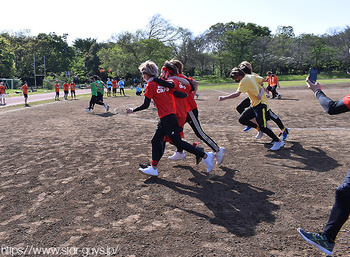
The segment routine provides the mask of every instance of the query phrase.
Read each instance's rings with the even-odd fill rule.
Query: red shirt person
[[[172,98],[173,89],[162,86],[153,80],[158,76],[158,68],[154,62],[147,61],[139,66],[140,70],[148,84],[145,91],[145,95],[144,103],[135,109],[129,108],[126,111],[127,114],[143,110],[148,108],[152,98],[157,109],[160,120],[159,121],[155,132],[152,138],[152,166],[144,166],[139,169],[142,173],[152,176],[158,176],[158,170],[157,165],[164,152],[165,141],[163,139],[165,135],[168,135],[174,145],[183,149],[197,156],[201,157],[207,166],[209,173],[213,168],[213,163],[214,153],[205,153],[199,150],[195,147],[181,139],[180,133],[183,129],[178,125],[175,111],[173,97]]]

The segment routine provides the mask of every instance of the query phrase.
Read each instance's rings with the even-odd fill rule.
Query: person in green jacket
[[[91,76],[90,79],[91,97],[90,104],[89,102],[89,107],[85,109],[86,111],[90,113],[93,109],[95,104],[101,105],[105,107],[107,112],[108,112],[110,107],[107,104],[100,100],[98,96],[98,92],[101,91],[101,86],[103,90],[103,85],[100,81],[99,82],[95,76]]]

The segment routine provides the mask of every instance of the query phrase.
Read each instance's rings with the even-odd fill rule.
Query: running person
[[[277,97],[279,100],[282,96],[277,92],[277,87],[280,87],[278,78],[275,74],[270,71],[267,73],[267,77],[266,80],[268,83],[268,87],[266,89],[272,93],[272,98],[270,99],[275,99]]]
[[[289,134],[290,130],[289,128],[285,127],[283,123],[277,115],[270,109],[268,109],[268,119],[270,119],[276,123],[277,125],[281,130],[281,131],[278,136],[282,136],[282,141],[286,140]],[[250,75],[255,75],[259,77],[261,77],[252,72],[252,66],[249,62],[245,61],[243,61],[240,65],[240,69],[246,74]],[[248,96],[247,98],[243,100],[240,104],[237,105],[236,109],[240,114],[241,115],[244,111],[245,109],[250,107],[250,100]],[[265,93],[266,89],[264,87],[262,82],[266,82],[268,80],[263,79],[263,80],[260,85],[261,87],[260,91],[261,95]],[[263,135],[263,131],[259,130],[255,138],[260,139]],[[252,128],[248,126],[242,131],[248,131]],[[256,123],[256,119],[253,119],[252,122]],[[269,124],[267,124],[268,129],[269,128]]]
[[[183,63],[178,60],[173,59],[173,60],[169,61],[176,66],[178,70],[178,77],[190,80],[194,87],[194,90],[190,92],[186,99],[186,103],[187,117],[186,122],[189,124],[196,135],[199,138],[204,142],[214,151],[217,165],[220,165],[223,161],[226,149],[218,146],[216,142],[207,135],[203,130],[200,124],[198,117],[199,114],[196,101],[195,102],[195,97],[198,87],[198,82],[192,79],[188,79],[187,77],[182,74],[183,68]],[[181,155],[182,149],[177,149],[173,156],[171,156],[168,158],[175,160],[181,159]]]
[[[91,98],[89,103],[89,107],[85,109],[86,111],[90,113],[94,108],[95,104],[101,105],[105,107],[106,109],[106,113],[109,109],[109,107],[107,104],[100,101],[99,102],[98,95],[98,90],[100,89],[101,85],[97,82],[96,77],[96,75],[90,77],[90,78]]]
[[[331,210],[327,224],[325,226],[324,231],[320,234],[307,232],[298,227],[298,231],[307,242],[315,246],[326,254],[331,255],[335,245],[335,241],[338,234],[345,223],[348,219],[350,214],[350,171],[349,171],[344,181],[337,188],[335,194],[335,201]],[[325,95],[321,89],[321,85],[317,82],[312,82],[307,78],[308,87],[314,92],[320,103],[329,115],[335,115],[350,111],[350,94],[342,99],[337,101],[334,101]]]
[[[238,68],[233,68],[229,76],[236,82],[240,83],[238,88],[236,92],[226,96],[220,96],[218,101],[223,101],[232,98],[238,97],[242,93],[248,93],[249,98],[251,103],[251,108],[246,109],[241,115],[239,119],[239,122],[244,125],[249,126],[261,131],[269,136],[272,140],[272,146],[269,150],[277,150],[284,146],[284,142],[277,137],[271,129],[267,128],[267,123],[268,111],[269,109],[267,100],[263,90],[261,90],[260,84],[263,80],[263,78],[255,75],[248,75],[244,73],[245,72]],[[250,120],[255,118],[257,123],[257,124]]]
[[[202,158],[207,167],[208,172],[212,171],[213,167],[214,152],[206,153],[199,150],[195,147],[181,139],[180,133],[182,129],[178,124],[176,118],[173,99],[170,92],[174,89],[165,88],[152,80],[158,76],[158,68],[154,62],[150,61],[146,61],[140,65],[139,70],[143,75],[144,79],[148,84],[145,91],[144,103],[135,109],[129,108],[125,111],[128,114],[146,109],[150,106],[151,98],[153,100],[157,109],[160,120],[159,121],[155,132],[151,140],[152,146],[152,165],[145,168],[138,169],[144,174],[152,176],[158,176],[158,170],[157,166],[164,153],[165,147],[165,142],[163,139],[165,135],[168,135],[174,145]]]
[[[73,100],[73,96],[74,94],[74,99],[76,99],[76,92],[75,91],[76,85],[73,80],[70,84],[71,95],[71,99]]]

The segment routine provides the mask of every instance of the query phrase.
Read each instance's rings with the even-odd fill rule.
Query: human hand
[[[322,87],[321,89],[321,84],[318,82],[314,82],[310,81],[309,77],[307,77],[306,82],[308,86],[308,88],[312,90],[314,92],[316,92],[319,88],[321,91]]]
[[[133,113],[133,109],[131,108],[127,108],[126,110],[126,114],[128,114]]]
[[[227,99],[226,98],[225,96],[219,96],[218,99],[219,101],[223,101]]]

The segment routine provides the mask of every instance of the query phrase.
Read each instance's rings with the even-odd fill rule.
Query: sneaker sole
[[[329,255],[333,255],[331,254],[333,253],[328,250],[324,248],[318,244],[314,242],[305,236],[304,236],[300,230],[300,228],[297,229],[299,233],[307,242],[316,247],[323,252]]]
[[[159,175],[157,174],[158,175],[153,175],[145,173],[140,169],[142,168],[140,168],[138,169],[140,173],[147,176],[156,177]]]
[[[224,156],[221,161],[222,162],[217,162],[216,160],[216,165],[221,165],[224,159]],[[223,155],[225,155],[226,151],[226,149],[223,150]]]

